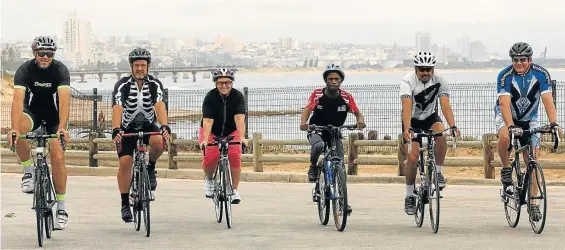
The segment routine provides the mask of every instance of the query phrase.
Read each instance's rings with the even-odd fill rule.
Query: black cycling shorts
[[[41,126],[41,122],[44,121],[46,122],[46,130],[47,134],[56,134],[57,131],[59,126],[59,114],[57,113],[47,112],[47,114],[44,112],[34,111],[33,112],[31,108],[24,106],[23,114],[29,117],[30,121],[31,121],[32,127],[31,131],[33,131],[37,129]]]
[[[137,138],[131,137],[127,137],[129,138],[122,138],[121,142],[117,147],[117,152],[119,157],[126,156],[126,155],[133,156],[133,152],[134,150],[137,146]],[[145,125],[142,129],[143,132],[160,132],[159,126],[155,123],[150,123],[152,124]],[[145,136],[142,142],[146,145],[150,144],[149,143],[150,136]],[[139,130],[135,130],[131,129],[127,130],[123,128],[125,134],[126,133],[131,133],[140,132]]]
[[[441,119],[437,113],[434,113],[427,118],[423,120],[420,120],[412,118],[411,121],[411,128],[417,131],[419,130],[426,131],[431,130],[433,124],[438,123],[436,122],[442,123]],[[402,121],[401,120],[402,128],[402,134],[404,131],[404,125]],[[412,141],[414,142],[418,142],[417,138],[413,138]],[[403,144],[407,143],[406,142],[403,136]]]

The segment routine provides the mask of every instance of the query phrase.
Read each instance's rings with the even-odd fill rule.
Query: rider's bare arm
[[[404,132],[409,130],[411,126],[412,111],[413,105],[413,90],[409,82],[405,79],[403,79],[400,84],[400,94],[402,106],[402,122],[404,126]]]
[[[69,87],[65,85],[66,86],[59,86],[58,90],[57,91],[59,99],[59,128],[62,129],[66,129],[66,127],[70,112],[70,102],[71,98],[70,89]]]
[[[24,102],[25,92],[25,88],[15,88],[14,91],[13,95],[13,99],[11,113],[11,122],[12,122],[11,127],[14,131],[19,129],[19,120],[21,116],[23,113]]]
[[[440,102],[443,115],[444,113],[444,117],[445,117],[449,127],[453,127],[455,124],[453,112],[450,103],[449,96],[441,96],[440,98]]]

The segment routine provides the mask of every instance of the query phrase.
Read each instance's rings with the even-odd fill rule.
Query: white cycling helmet
[[[55,42],[51,37],[47,36],[39,36],[34,39],[31,46],[32,50],[32,51],[41,50],[39,49],[51,50],[56,51],[57,49],[56,43]]]
[[[326,83],[327,81],[327,76],[331,73],[338,73],[342,79],[342,81],[344,80],[345,76],[345,74],[343,69],[341,66],[331,63],[333,64],[327,65],[323,73],[323,78]]]
[[[435,67],[436,61],[436,59],[434,55],[430,52],[420,52],[414,56],[414,66],[417,67]]]

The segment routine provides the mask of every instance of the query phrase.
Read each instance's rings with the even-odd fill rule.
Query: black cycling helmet
[[[516,42],[511,48],[509,52],[509,55],[510,57],[521,56],[531,57],[533,54],[533,50],[529,44],[524,42]]]
[[[129,53],[128,59],[130,64],[131,64],[136,60],[146,60],[149,65],[151,62],[151,56],[150,52],[145,49],[141,48],[136,48]]]

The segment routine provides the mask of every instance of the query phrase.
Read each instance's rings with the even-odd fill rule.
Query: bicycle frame
[[[46,140],[50,138],[57,138],[57,134],[47,134],[45,121],[42,121],[39,134],[31,132],[17,137],[15,133],[12,133],[12,151],[15,151],[15,143],[16,139],[36,140],[38,145],[36,148],[36,168],[34,169],[35,181],[32,209],[36,211],[38,242],[40,247],[43,246],[43,231],[45,228],[45,234],[48,239],[51,238],[51,232],[54,228],[52,207],[57,203],[56,198],[56,194],[50,174],[48,165],[44,155],[44,149],[46,145]],[[65,150],[64,135],[61,131],[61,139],[60,141],[63,151]]]
[[[331,199],[335,199],[335,190],[333,190],[333,186],[329,184],[334,183],[334,171],[336,166],[343,166],[343,161],[337,154],[337,146],[336,139],[339,139],[341,137],[339,131],[333,130],[329,130],[331,136],[330,143],[324,149],[324,159],[323,163],[324,173],[326,178],[324,178],[325,182],[325,186],[330,188],[330,192],[329,197]]]
[[[538,133],[553,133],[556,138],[554,148],[556,151],[559,141],[559,137],[556,132],[547,131],[547,129],[539,128],[536,128],[523,131],[521,129],[512,131],[509,132],[511,138],[511,142],[509,146],[508,151],[510,151],[513,147],[514,151],[514,158],[511,165],[518,177],[517,180],[517,188],[519,192],[520,205],[527,204],[526,195],[527,197],[528,188],[523,188],[529,186],[531,180],[530,176],[532,171],[532,167],[536,160],[534,156],[534,151],[535,149],[531,142],[531,137]],[[526,168],[524,173],[521,171],[520,160],[520,155],[524,150],[528,150],[528,159]],[[528,144],[523,146],[519,146],[519,138],[526,136]]]
[[[326,126],[318,126],[312,125],[311,128],[318,131],[328,131],[330,134],[330,138],[329,145],[326,145],[323,150],[324,156],[322,169],[325,171],[321,171],[325,174],[324,182],[324,186],[330,188],[329,199],[335,199],[336,197],[334,196],[335,192],[331,183],[334,183],[334,173],[336,165],[344,167],[343,160],[337,154],[337,142],[341,137],[341,129],[355,129],[357,125],[335,126],[330,125]]]

